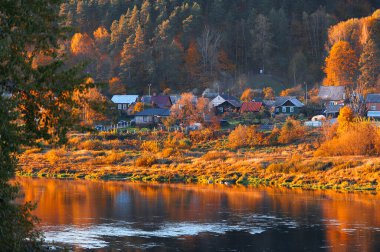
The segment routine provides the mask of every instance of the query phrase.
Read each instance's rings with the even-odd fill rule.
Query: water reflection
[[[126,250],[147,249],[162,251],[178,248],[185,250],[227,250],[236,249],[242,251],[261,250],[317,250],[346,251],[350,250],[367,251],[380,251],[380,215],[376,212],[380,196],[368,194],[355,194],[332,192],[292,190],[276,188],[255,188],[215,186],[133,184],[124,182],[74,181],[23,178],[18,180],[24,190],[24,201],[38,201],[38,208],[34,213],[42,219],[41,227],[46,231],[47,239],[75,244],[83,248],[122,248]]]

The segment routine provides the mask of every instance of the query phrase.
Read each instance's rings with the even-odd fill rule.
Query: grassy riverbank
[[[380,158],[361,156],[327,157],[314,157],[315,145],[310,143],[315,140],[293,144],[233,149],[228,143],[227,134],[213,132],[208,130],[188,136],[184,136],[179,133],[171,134],[160,132],[135,135],[115,135],[109,134],[72,136],[65,147],[57,149],[45,144],[40,144],[40,148],[28,149],[20,157],[20,168],[16,175],[22,176],[85,179],[112,179],[132,181],[157,182],[174,182],[207,184],[212,183],[255,185],[268,185],[292,187],[349,190],[380,190],[378,182],[380,175]]]

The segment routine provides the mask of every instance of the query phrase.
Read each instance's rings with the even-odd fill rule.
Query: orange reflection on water
[[[115,218],[133,221],[140,217],[147,221],[156,218],[174,222],[189,221],[218,221],[230,212],[245,212],[263,214],[274,214],[302,220],[312,220],[321,224],[321,230],[324,234],[326,246],[333,250],[348,251],[357,244],[361,244],[361,251],[373,251],[374,228],[378,228],[380,233],[380,215],[377,210],[380,196],[376,195],[360,193],[342,193],[331,191],[307,191],[298,189],[270,188],[229,187],[218,185],[201,186],[197,185],[169,185],[77,180],[73,181],[20,178],[16,179],[24,189],[24,201],[37,201],[38,207],[34,213],[47,225],[63,225],[67,224],[84,225],[103,222],[100,218],[110,219]]]

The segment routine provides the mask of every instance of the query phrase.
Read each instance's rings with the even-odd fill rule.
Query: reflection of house
[[[171,108],[172,104],[173,104],[171,99],[169,95],[155,95],[157,96],[152,96],[151,99],[152,106],[156,108]]]
[[[152,109],[147,109],[143,111],[139,112],[135,114],[135,119],[136,125],[150,125],[160,123],[162,118],[166,118],[166,117],[170,116],[170,109],[154,108]]]
[[[240,111],[240,113],[257,112],[259,112],[264,103],[260,102],[250,101],[252,102],[243,102]]]
[[[346,97],[345,88],[344,86],[320,86],[318,97],[321,99],[325,110],[324,109],[324,114],[327,116],[331,116],[336,117],[339,113],[340,109],[344,106]]]
[[[221,114],[227,112],[237,112],[240,108],[241,107],[241,103],[239,99],[235,97],[228,95],[218,95],[217,97],[213,99],[210,103],[210,105],[216,109],[216,113]]]
[[[118,110],[122,110],[126,111],[130,105],[136,102],[138,98],[138,95],[114,95],[111,100],[112,100],[113,103],[116,104]]]
[[[288,115],[296,114],[300,113],[300,109],[305,106],[304,105],[304,104],[297,99],[297,98],[289,96],[286,96],[282,97],[276,97],[275,103],[274,105],[276,114],[290,114]]]
[[[367,114],[368,117],[375,118],[380,118],[380,94],[368,94],[366,98],[366,107],[368,111]]]

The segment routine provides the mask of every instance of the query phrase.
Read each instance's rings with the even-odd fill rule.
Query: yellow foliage
[[[287,144],[295,141],[300,140],[304,137],[306,131],[304,126],[300,124],[302,123],[301,122],[289,117],[284,124],[280,131],[280,133],[278,139],[279,143]]]

